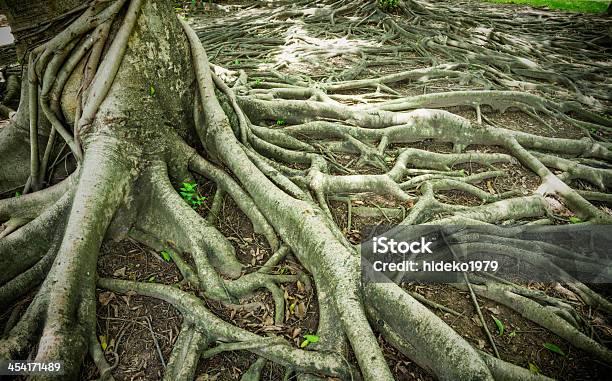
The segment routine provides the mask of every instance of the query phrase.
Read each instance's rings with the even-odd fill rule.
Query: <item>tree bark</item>
[[[34,48],[44,41],[56,35],[59,31],[63,29],[71,11],[86,5],[90,1],[70,0],[51,0],[47,1],[41,0],[24,1],[22,0],[3,0],[3,6],[7,11],[7,16],[12,33],[15,38],[15,43],[18,57],[22,60],[27,50]]]
[[[384,381],[393,379],[374,327],[392,344],[442,380],[545,379],[480,352],[429,309],[395,283],[373,284],[361,277],[360,253],[350,242],[330,212],[326,196],[381,194],[410,207],[403,225],[434,221],[441,224],[498,223],[548,217],[551,195],[562,200],[579,217],[592,223],[610,222],[610,216],[590,203],[548,168],[567,168],[569,175],[602,184],[602,168],[596,171],[552,154],[580,155],[601,164],[612,159],[609,145],[592,140],[559,139],[495,127],[434,108],[478,105],[503,110],[511,106],[571,121],[568,104],[517,91],[467,91],[398,98],[361,107],[345,105],[329,97],[336,90],[376,88],[376,97],[402,75],[318,85],[289,78],[292,86],[271,82],[272,89],[255,92],[246,72],[230,85],[217,76],[199,37],[186,21],[177,18],[168,0],[121,0],[96,2],[98,8],[80,8],[76,1],[7,2],[20,37],[21,49],[29,52],[20,108],[10,126],[0,131],[0,192],[30,178],[34,192],[0,200],[0,221],[8,224],[0,244],[0,301],[7,304],[40,285],[25,314],[0,342],[0,359],[24,358],[36,347],[36,361],[64,360],[67,373],[61,379],[79,379],[79,368],[88,349],[104,379],[109,368],[96,337],[96,286],[120,293],[133,292],[171,302],[185,317],[165,378],[192,379],[201,354],[243,348],[296,372],[300,380],[330,377]],[[298,282],[303,274],[274,273],[274,269],[290,251],[315,282],[320,309],[317,333],[322,340],[303,350],[279,337],[262,337],[226,322],[208,310],[203,298],[229,304],[262,288],[273,294],[276,324],[284,323],[285,299],[279,283]],[[216,184],[216,205],[229,196],[268,243],[272,255],[265,265],[246,274],[231,242],[209,218],[203,219],[176,188],[198,173]],[[122,239],[130,235],[155,250],[169,251],[189,290],[159,283],[97,278],[97,259],[103,239]],[[539,303],[524,296],[527,291],[506,285],[504,289],[474,287],[474,291],[521,310],[526,316],[609,363],[612,353],[555,314],[538,315]],[[512,156],[541,179],[541,186],[528,196],[511,192],[492,194],[472,184],[503,175],[503,171],[480,172],[466,176],[452,167],[473,162],[483,167],[512,161]],[[61,184],[32,181],[48,175],[43,152],[55,130],[60,145],[79,165]],[[476,206],[450,204],[435,198],[439,190],[462,191],[483,201]],[[453,144],[455,152],[431,152],[406,145],[428,140]],[[333,171],[343,167],[334,158],[353,154],[357,169],[345,175]],[[462,152],[469,146],[494,146],[508,153],[492,153],[485,150]],[[357,174],[362,165],[374,166],[383,173]],[[579,292],[612,310],[582,285]],[[27,35],[33,25],[42,25],[41,36]],[[347,363],[349,344],[358,365]],[[449,64],[441,77],[458,74]],[[286,20],[288,8],[281,6],[278,16]],[[281,116],[286,119],[272,127],[267,123]],[[592,115],[590,126],[605,119]],[[283,74],[272,71],[268,74],[282,81]],[[440,43],[431,39],[420,50]]]

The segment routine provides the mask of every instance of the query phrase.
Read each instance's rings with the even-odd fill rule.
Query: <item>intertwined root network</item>
[[[305,1],[275,4],[271,9],[248,8],[195,31],[184,21],[176,18],[170,5],[158,0],[95,1],[60,34],[30,52],[20,109],[0,138],[4,178],[26,184],[23,196],[0,200],[0,219],[7,222],[0,241],[0,303],[6,306],[40,286],[25,313],[12,319],[0,345],[0,358],[24,358],[34,347],[36,360],[65,360],[66,378],[77,379],[83,357],[89,351],[104,379],[111,379],[114,366],[108,363],[95,334],[95,288],[124,293],[132,292],[165,300],[179,310],[185,319],[164,373],[167,380],[193,379],[199,357],[232,350],[248,350],[260,356],[242,379],[258,380],[266,360],[281,364],[301,380],[340,379],[393,380],[374,331],[423,368],[442,380],[543,379],[547,378],[476,349],[425,306],[436,305],[420,296],[418,301],[398,285],[361,282],[359,255],[337,223],[328,199],[345,200],[352,215],[384,216],[401,209],[352,207],[351,201],[377,194],[406,210],[401,225],[432,223],[443,225],[490,224],[493,232],[483,244],[501,255],[510,251],[553,266],[571,258],[588,270],[602,266],[596,259],[580,257],[546,244],[524,247],[493,228],[502,222],[552,224],[559,209],[588,223],[610,223],[608,187],[612,181],[608,109],[610,52],[605,46],[607,20],[525,12],[517,18],[474,6],[406,0],[387,14],[373,1]],[[301,350],[278,336],[263,337],[228,323],[207,309],[205,299],[234,303],[260,289],[269,290],[275,302],[275,324],[284,323],[284,297],[279,284],[299,281],[315,286],[319,307],[318,342]],[[582,319],[566,301],[513,283],[492,283],[469,278],[455,286],[507,306],[606,363],[612,363],[612,352],[583,331]],[[105,237],[121,238],[128,235],[171,256],[193,293],[171,285],[96,277],[98,252]],[[262,268],[246,274],[229,240],[213,225],[225,197],[231,198],[274,252]],[[504,128],[493,122],[493,114],[514,108],[551,131],[561,122],[572,126],[585,135],[581,140],[549,137]],[[196,173],[217,185],[209,218],[202,217],[182,200],[173,185],[191,179]],[[501,193],[490,192],[483,183],[506,175],[499,165],[517,162],[542,180],[537,189],[514,189]],[[567,276],[567,287],[589,306],[611,313],[612,305],[583,284]],[[51,185],[52,156],[61,157],[65,145],[78,165],[69,177]],[[417,61],[421,68],[361,79],[374,67],[405,60]],[[291,252],[310,274],[282,275],[275,268]],[[463,205],[446,201],[439,195],[451,190],[480,199],[481,204]],[[463,90],[405,96],[410,92],[447,81]],[[454,152],[437,152],[415,148],[413,142],[450,143]],[[469,106],[477,112],[475,122],[443,109]],[[205,51],[236,66],[234,71],[210,64]],[[326,69],[319,77],[299,72],[301,66]],[[468,163],[484,169],[467,174],[455,166]],[[335,56],[350,62],[350,67],[328,65]],[[572,37],[554,33],[562,26],[573,32]],[[350,349],[358,362],[354,366],[347,360]],[[392,89],[409,81],[407,90]]]

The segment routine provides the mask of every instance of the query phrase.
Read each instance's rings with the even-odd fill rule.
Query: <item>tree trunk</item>
[[[44,41],[54,36],[60,31],[65,28],[65,24],[69,17],[77,14],[78,8],[87,3],[79,0],[53,0],[45,1],[37,0],[31,1],[9,0],[3,0],[3,7],[8,11],[7,16],[16,45],[18,57],[23,58],[27,50],[35,47],[39,45]]]
[[[429,215],[443,215],[442,224],[489,223],[547,216],[551,194],[565,202],[581,219],[607,223],[611,219],[547,168],[570,167],[565,158],[529,151],[536,148],[558,154],[583,154],[602,161],[612,159],[608,146],[589,140],[555,139],[474,123],[444,110],[405,108],[475,105],[504,109],[519,104],[573,122],[567,112],[572,106],[518,91],[455,92],[420,96],[377,104],[372,109],[344,106],[327,95],[348,88],[382,88],[389,77],[310,86],[295,79],[292,86],[271,89],[259,98],[243,74],[231,87],[216,74],[196,33],[174,14],[173,6],[167,0],[131,0],[97,1],[81,9],[78,1],[7,1],[21,52],[27,52],[21,103],[12,124],[0,132],[0,193],[22,185],[25,195],[0,200],[0,221],[7,221],[0,240],[0,305],[7,306],[40,285],[27,311],[0,342],[0,359],[24,359],[34,346],[37,361],[64,361],[65,376],[43,375],[36,379],[79,380],[82,361],[88,352],[106,379],[111,370],[96,337],[96,286],[121,293],[134,292],[171,302],[184,316],[184,323],[165,372],[168,380],[192,380],[201,354],[243,348],[296,372],[301,380],[340,379],[389,380],[393,378],[373,329],[435,377],[451,380],[546,379],[477,350],[440,318],[395,283],[377,284],[362,280],[359,254],[335,222],[326,201],[326,195],[380,193],[403,204],[415,202],[403,224],[426,222]],[[261,288],[270,291],[275,302],[275,324],[284,323],[284,296],[278,284],[305,280],[300,274],[275,274],[273,268],[291,251],[311,276],[316,287],[320,319],[317,332],[321,342],[302,350],[278,337],[263,337],[223,321],[208,310],[202,298],[231,304]],[[274,253],[264,266],[246,275],[230,241],[207,219],[201,218],[174,186],[190,181],[196,173],[216,183],[218,206],[225,196],[233,199]],[[170,252],[185,281],[199,296],[168,285],[96,277],[98,255],[103,239],[122,239],[129,235],[155,250]],[[500,173],[490,171],[463,178],[450,169],[454,164],[473,162],[483,166],[512,161],[512,155],[541,178],[542,186],[530,197],[513,192],[492,195],[472,185]],[[610,362],[611,352],[547,309],[543,317],[524,294],[528,291],[507,286],[503,288],[479,286],[476,291],[516,308],[580,348]],[[442,203],[435,198],[436,190],[459,189],[483,200],[484,205],[464,207]],[[329,168],[342,168],[332,157],[351,154],[362,164],[386,171],[381,174],[336,174]],[[52,160],[64,146],[75,165],[69,176],[59,183],[51,182]],[[429,139],[454,144],[455,153],[436,153],[405,147],[407,143]],[[601,170],[575,164],[570,172],[578,178],[609,185],[609,176]],[[500,146],[510,154],[462,152],[468,145]],[[402,145],[393,165],[390,170],[384,156],[391,145]],[[283,115],[291,126],[268,128],[266,123]],[[40,22],[53,26],[38,36],[28,35]],[[584,287],[593,305],[611,307]],[[443,67],[444,76],[457,76],[456,66]],[[426,177],[405,179],[416,170],[425,171]],[[412,183],[422,193],[418,198],[407,192]],[[586,113],[592,126],[602,118]],[[350,346],[357,364],[347,363]],[[250,372],[259,373],[263,363],[259,360]],[[371,1],[372,14],[379,12]]]

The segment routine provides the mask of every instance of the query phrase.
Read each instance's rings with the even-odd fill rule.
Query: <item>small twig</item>
[[[286,344],[285,340],[279,337],[270,337],[268,338],[264,338],[253,340],[239,342],[225,343],[220,343],[215,347],[205,351],[202,354],[202,358],[209,358],[226,351],[246,350],[250,350],[258,348],[281,344]]]
[[[500,358],[498,350],[491,334],[487,326],[485,321],[480,307],[470,281],[465,271],[462,271],[463,277],[466,284],[470,293],[471,299],[474,305],[480,321],[482,325],[486,335],[494,351],[496,357]],[[459,260],[455,252],[452,247],[447,240],[443,230],[441,230],[441,236],[448,247],[453,256],[455,260]]]
[[[422,295],[416,292],[408,292],[409,294],[420,302],[428,305],[432,307],[452,314],[456,316],[463,316],[463,314],[456,311],[450,308],[432,301],[426,298]]]
[[[149,330],[150,330],[155,345],[163,367],[165,368],[166,364],[161,351],[157,338],[156,338],[153,330],[152,327],[150,319],[148,316],[144,316],[143,318],[147,321]]]
[[[350,231],[351,227],[352,219],[352,201],[350,197],[348,197],[347,200],[347,232]]]

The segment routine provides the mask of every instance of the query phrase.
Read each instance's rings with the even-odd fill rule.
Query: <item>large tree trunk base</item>
[[[483,122],[482,105],[498,110],[514,107],[530,115],[547,114],[582,129],[597,128],[609,133],[611,122],[594,111],[579,111],[574,103],[506,89],[429,94],[357,106],[342,105],[342,90],[377,88],[376,94],[398,80],[426,75],[454,77],[460,64],[366,80],[347,80],[319,86],[292,80],[292,85],[253,89],[245,72],[231,87],[212,69],[198,36],[185,21],[174,18],[170,5],[156,0],[101,2],[87,9],[66,30],[31,52],[23,98],[16,120],[28,120],[29,133],[21,126],[1,131],[0,154],[11,159],[0,163],[1,193],[23,183],[27,194],[0,200],[0,219],[7,222],[0,244],[0,302],[6,306],[41,285],[22,317],[13,322],[0,342],[0,359],[26,358],[33,347],[35,361],[64,360],[65,376],[39,376],[35,379],[78,379],[83,358],[89,352],[103,379],[111,379],[113,367],[106,359],[96,335],[96,288],[160,299],[176,307],[184,320],[164,373],[167,380],[193,380],[199,358],[235,350],[247,350],[259,356],[242,379],[258,379],[266,361],[276,362],[305,381],[333,377],[342,379],[393,380],[375,331],[405,355],[438,378],[451,380],[538,379],[547,378],[479,351],[422,303],[397,285],[361,282],[360,257],[334,220],[327,198],[376,193],[410,207],[403,219],[404,226],[434,221],[438,224],[498,223],[506,220],[549,219],[552,206],[560,203],[583,221],[609,223],[612,217],[587,199],[606,199],[604,192],[583,193],[572,186],[575,179],[586,181],[605,191],[612,182],[609,166],[612,156],[608,141],[561,139],[508,130]],[[270,292],[274,302],[274,323],[281,326],[287,312],[282,285],[288,283],[309,284],[312,278],[319,306],[318,342],[301,349],[279,336],[258,335],[218,318],[207,306],[206,300],[232,307],[261,288]],[[516,285],[466,283],[469,291],[507,306],[606,363],[612,363],[612,351],[582,331],[573,308],[557,298],[538,294]],[[178,287],[161,283],[97,277],[98,254],[104,239],[129,237],[170,257],[183,278]],[[274,252],[261,268],[247,273],[231,242],[215,225],[224,197],[231,197]],[[529,196],[513,190],[495,195],[477,185],[504,174],[494,169],[465,176],[452,168],[465,162],[485,166],[518,162],[539,177],[541,185]],[[50,133],[67,146],[79,167],[65,182],[46,188],[55,138],[39,143],[43,121],[50,122]],[[191,180],[191,172],[209,179],[217,186],[209,218],[203,219],[174,188]],[[567,279],[586,304],[610,312],[611,304],[582,284]],[[464,206],[440,201],[440,191],[457,190],[483,201],[481,206]],[[556,263],[539,248],[530,253],[500,235],[494,243],[505,250]],[[406,146],[411,142],[428,140],[453,144],[454,153],[435,153]],[[309,274],[279,274],[274,269],[291,252]],[[477,124],[439,107],[474,106],[478,114]],[[471,152],[465,148],[475,145],[499,147],[507,153]],[[355,170],[334,159],[341,154],[355,157]],[[427,13],[428,6],[409,1],[415,9]],[[412,33],[388,21],[399,35]],[[347,362],[349,346],[357,365]],[[375,168],[377,172],[357,173],[363,167]],[[263,125],[282,116],[272,129]],[[373,1],[368,7],[381,16]],[[579,155],[585,162],[570,160]],[[565,172],[558,176],[551,168]]]

